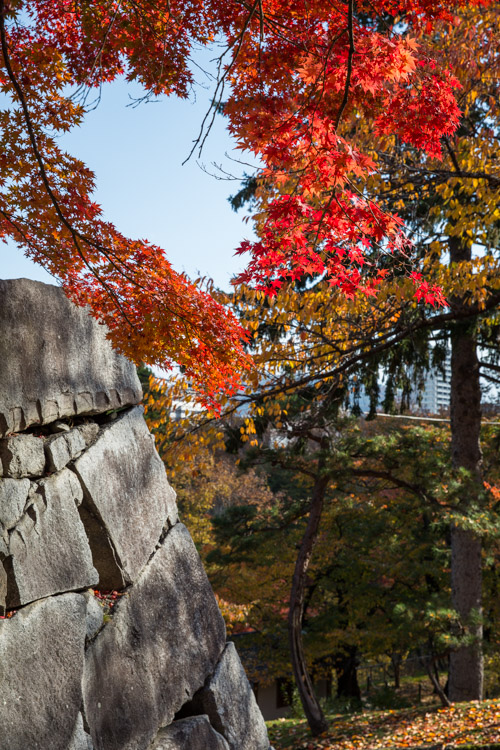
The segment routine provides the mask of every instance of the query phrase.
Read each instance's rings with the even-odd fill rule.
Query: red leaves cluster
[[[377,133],[390,133],[398,136],[403,140],[437,158],[441,159],[441,137],[452,135],[459,121],[459,111],[454,96],[453,90],[460,87],[459,81],[444,70],[439,74],[425,71],[421,73],[418,88],[402,88],[395,97],[387,101],[383,112],[377,119],[375,125]],[[426,67],[424,60],[421,67]]]
[[[371,295],[385,275],[384,270],[371,268],[371,274],[362,275],[363,268],[369,264],[364,253],[365,247],[371,243],[382,243],[386,238],[391,238],[385,245],[385,250],[403,249],[404,236],[397,232],[398,219],[381,211],[377,205],[345,189],[341,195],[337,196],[323,208],[317,208],[299,197],[285,196],[275,199],[269,207],[268,214],[261,234],[262,239],[252,245],[243,242],[238,252],[252,251],[253,257],[247,269],[238,279],[243,282],[254,281],[272,295],[284,282],[302,278],[306,274],[312,276],[327,273],[330,285],[340,286],[347,296],[353,296],[358,290]]]
[[[432,285],[422,279],[422,274],[414,272],[410,274],[417,287],[415,294],[417,301],[423,300],[425,303],[441,307],[445,305],[446,301],[441,288],[437,285]]]
[[[96,589],[91,591],[103,608],[111,611],[118,602],[125,592],[116,590],[102,591]]]
[[[255,92],[239,88],[226,107],[231,119],[233,131],[245,148],[253,150],[265,164],[261,177],[271,195],[258,243],[242,243],[239,252],[252,252],[252,259],[239,281],[256,283],[270,294],[282,284],[308,274],[325,274],[330,282],[351,296],[357,291],[373,293],[384,274],[365,260],[367,247],[380,253],[403,253],[408,247],[399,218],[385,214],[368,198],[361,184],[375,167],[367,156],[359,152],[347,138],[340,136],[342,118],[349,117],[350,128],[356,120],[370,121],[375,134],[391,134],[440,159],[442,136],[450,136],[459,122],[459,112],[453,92],[459,83],[446,71],[440,71],[411,37],[393,32],[389,38],[348,16],[346,5],[323,9],[322,23],[305,28],[300,50],[290,45],[287,53],[296,63],[287,70],[286,92],[281,89],[284,74],[271,68],[278,54],[270,52],[271,40],[259,62],[256,57],[253,64],[265,68],[266,90],[259,93],[259,107],[255,106]],[[440,4],[376,2],[365,10],[373,15],[374,10],[405,13],[407,18],[434,20],[448,15],[454,4]],[[429,291],[415,275],[416,297],[440,305],[444,300],[437,290]],[[272,61],[266,69],[266,55]]]
[[[21,4],[32,17],[36,34],[46,48],[52,48],[64,57],[72,80],[77,84],[88,86],[98,86],[104,81],[111,81],[124,73],[128,80],[137,80],[154,94],[173,94],[185,97],[193,80],[189,65],[189,56],[193,43],[205,44],[212,39],[216,31],[216,21],[207,14],[203,0],[190,0],[186,2],[155,2],[148,0],[137,2],[70,0],[33,0]]]

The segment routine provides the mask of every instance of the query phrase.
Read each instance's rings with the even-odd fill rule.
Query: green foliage
[[[402,695],[400,695],[392,688],[388,686],[383,686],[370,692],[369,702],[372,707],[379,710],[394,709],[402,709],[411,707],[411,703],[407,698]]]
[[[236,212],[245,205],[249,209],[255,208],[256,203],[256,191],[258,186],[258,182],[255,176],[244,174],[244,176],[239,191],[234,195],[230,196],[228,200],[232,208]]]

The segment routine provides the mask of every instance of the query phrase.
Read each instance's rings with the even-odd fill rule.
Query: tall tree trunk
[[[302,636],[302,626],[306,577],[321,518],[325,495],[329,479],[321,475],[322,463],[320,459],[318,476],[315,482],[306,529],[302,539],[294,571],[291,590],[288,620],[288,629],[292,664],[296,683],[307,721],[313,735],[317,736],[328,729],[328,724],[315,693],[308,669],[304,651]]]
[[[481,540],[471,531],[455,526],[451,530],[451,570],[452,602],[469,634],[474,636],[474,642],[452,652],[450,656],[449,699],[453,701],[482,700],[483,685],[482,624],[473,615],[480,615],[482,608],[482,583]],[[465,513],[472,502],[476,500],[482,484],[482,454],[480,445],[481,401],[479,368],[475,330],[471,325],[458,322],[453,327],[451,341],[451,395],[450,406],[452,462],[454,468],[466,468],[471,477],[467,496],[461,499],[460,510]],[[471,251],[456,238],[450,238],[450,263],[471,259]],[[461,307],[460,299],[451,301],[454,309]]]

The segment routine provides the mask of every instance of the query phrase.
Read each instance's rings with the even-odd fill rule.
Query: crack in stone
[[[97,588],[103,588],[103,590],[110,590],[117,587],[106,584],[106,578],[101,580],[102,566],[101,562],[104,554],[104,560],[108,559],[109,565],[109,555],[106,555],[106,544],[113,560],[113,564],[115,568],[122,580],[119,590],[126,587],[127,583],[122,572],[123,568],[119,553],[116,549],[115,545],[107,530],[103,520],[88,490],[74,465],[68,466],[78,480],[83,492],[83,499],[78,509],[79,515],[84,527],[91,551],[93,563],[99,574],[99,581]]]

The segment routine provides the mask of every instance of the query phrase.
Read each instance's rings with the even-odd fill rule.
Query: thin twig
[[[349,0],[348,7],[348,24],[349,44],[349,48],[347,66],[347,72],[343,98],[335,123],[335,131],[337,131],[343,114],[348,101],[349,92],[351,80],[353,64],[353,57],[355,52],[353,24],[353,12],[354,0]]]

